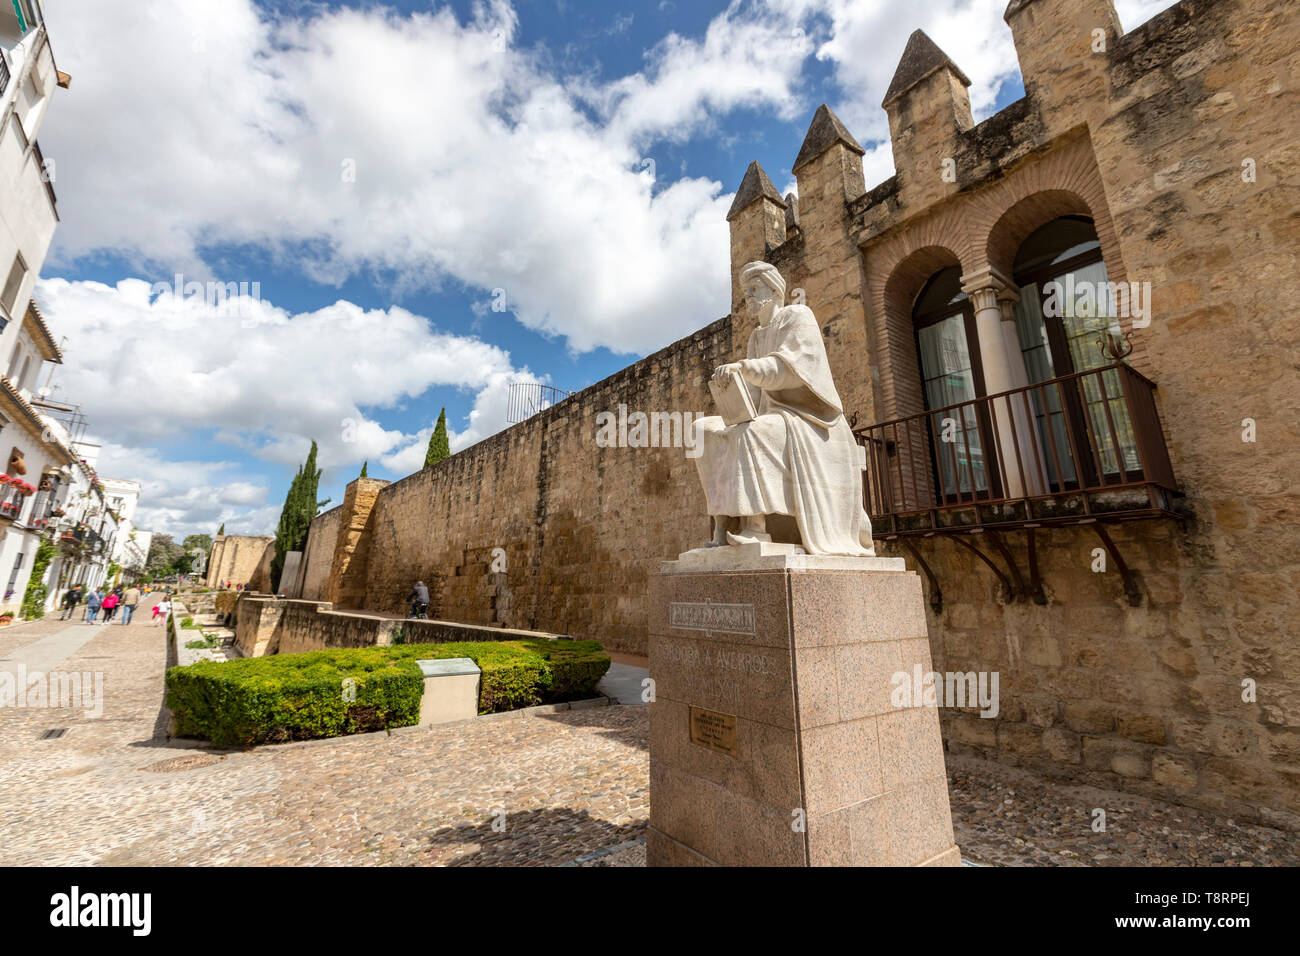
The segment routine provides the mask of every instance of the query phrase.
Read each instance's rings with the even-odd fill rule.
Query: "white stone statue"
[[[698,466],[714,528],[713,546],[736,545],[773,541],[767,530],[767,515],[794,516],[805,552],[816,555],[874,556],[870,522],[862,506],[862,453],[843,414],[841,401],[833,383],[820,328],[812,311],[804,305],[784,306],[786,284],[776,268],[765,262],[749,262],[742,270],[740,278],[748,312],[759,324],[748,340],[745,360],[717,367],[712,378],[720,383],[731,377],[749,392],[756,414],[753,419],[728,426],[720,416],[701,417],[697,422]]]

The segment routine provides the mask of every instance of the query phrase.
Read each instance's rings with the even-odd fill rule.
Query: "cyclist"
[[[426,619],[429,602],[429,592],[423,581],[417,581],[406,599],[411,606],[411,612],[410,617],[416,619]]]

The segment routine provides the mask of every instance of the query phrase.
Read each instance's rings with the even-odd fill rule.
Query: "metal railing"
[[[534,382],[515,382],[509,384],[507,420],[509,424],[515,424],[569,397],[574,393],[548,385]]]
[[[6,56],[0,50],[0,94],[3,94],[7,87],[10,80],[11,75]]]
[[[1122,362],[856,429],[854,432],[866,451],[864,502],[877,537],[994,526],[1067,523],[1101,515],[1112,517],[1170,513],[1170,498],[1177,490],[1154,399],[1155,384]]]
[[[47,193],[51,207],[57,212],[57,198],[51,181],[51,177],[38,142],[33,140],[32,147],[38,166],[38,174]]]

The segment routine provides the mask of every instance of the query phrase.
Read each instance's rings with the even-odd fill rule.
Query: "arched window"
[[[1092,220],[1081,216],[1066,216],[1047,222],[1024,241],[1014,262],[1014,279],[1021,295],[1016,310],[1017,333],[1030,384],[1059,379],[1115,364],[1102,350],[1101,343],[1115,323],[1117,312],[1099,242]],[[1084,465],[1084,478],[1090,485],[1099,479],[1091,455],[1082,451],[1094,446],[1102,471],[1111,476],[1138,470],[1138,458],[1117,372],[1112,371],[1084,376],[1057,390],[1047,391],[1047,402],[1036,401],[1036,416],[1041,443],[1061,449],[1078,448]],[[1050,460],[1047,464],[1051,483],[1058,488],[1076,486],[1080,478],[1071,455],[1062,455],[1061,475]]]
[[[989,478],[985,464],[983,436],[991,433],[975,404],[964,404],[986,395],[973,308],[961,285],[961,267],[952,266],[935,273],[922,289],[913,308],[913,322],[926,410],[931,411],[932,449],[936,474],[945,498],[988,493]]]

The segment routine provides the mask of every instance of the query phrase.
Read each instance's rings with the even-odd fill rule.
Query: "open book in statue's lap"
[[[783,306],[785,283],[774,266],[756,261],[744,267],[740,279],[749,311],[760,323],[748,340],[745,360],[718,367],[713,378],[748,389],[756,414],[753,420],[728,425],[720,415],[697,420],[698,464],[710,515],[714,518],[714,545],[770,541],[766,526],[767,515],[787,515],[795,518],[803,548],[810,554],[873,555],[869,520],[862,508],[861,458],[833,383],[820,330],[812,311],[803,305]]]

